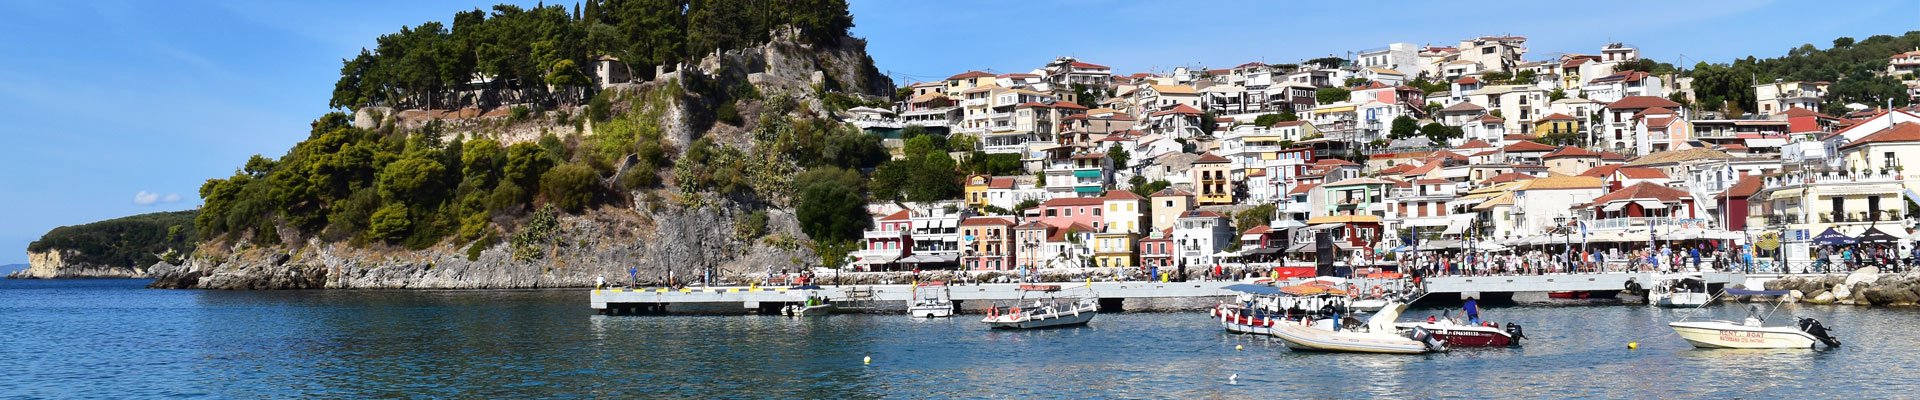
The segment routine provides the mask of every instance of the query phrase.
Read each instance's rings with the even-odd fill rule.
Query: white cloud
[[[176,193],[159,194],[142,190],[136,193],[133,198],[133,204],[143,206],[150,206],[159,203],[173,203],[181,201],[181,196]]]

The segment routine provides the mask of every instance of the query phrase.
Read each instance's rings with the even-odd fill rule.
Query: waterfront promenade
[[[798,303],[810,296],[822,297],[835,302],[881,302],[900,303],[913,301],[914,289],[911,284],[830,285],[809,290],[783,287],[729,286],[677,288],[605,288],[592,290],[591,299],[592,308],[603,313],[616,314],[669,311],[671,305],[712,304],[739,304],[745,310],[769,311],[788,304]],[[922,287],[921,290],[939,290],[959,306],[970,301],[1011,301],[1055,296],[1070,297],[1098,297],[1104,310],[1122,309],[1124,299],[1189,298],[1193,299],[1230,296],[1234,293],[1221,288],[1238,283],[1234,281],[1199,281],[1177,282],[1125,281],[1120,282],[1082,281],[1028,284],[1012,283],[988,283]],[[1056,292],[1021,291],[1022,285],[1054,285],[1061,288]]]

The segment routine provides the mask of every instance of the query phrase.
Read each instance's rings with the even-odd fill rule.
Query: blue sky
[[[147,212],[197,207],[197,187],[207,178],[228,176],[251,154],[279,155],[305,136],[307,123],[323,112],[341,61],[382,34],[429,20],[449,21],[456,10],[488,6],[496,2],[390,1],[271,2],[228,0],[62,1],[9,3],[0,38],[0,99],[0,142],[9,166],[0,170],[0,264],[25,262],[24,246],[51,228]],[[1438,2],[1375,2],[1357,12],[1349,2],[1175,2],[1082,0],[957,2],[854,0],[855,34],[870,39],[870,51],[881,69],[904,81],[937,79],[968,69],[1024,72],[1060,55],[1072,55],[1128,73],[1182,65],[1231,66],[1245,61],[1290,62],[1398,42],[1448,44],[1480,34],[1528,35],[1533,57],[1566,52],[1592,52],[1608,41],[1631,42],[1653,58],[1722,61],[1746,55],[1776,56],[1804,42],[1825,47],[1833,37],[1899,33],[1919,28],[1920,14],[1912,1],[1851,1],[1844,8],[1825,2],[1746,2],[1612,1],[1604,10],[1579,10],[1518,1]]]

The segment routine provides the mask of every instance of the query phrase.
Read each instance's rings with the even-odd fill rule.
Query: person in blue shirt
[[[1689,254],[1691,258],[1692,264],[1695,270],[1700,270],[1701,257],[1700,252],[1698,247],[1694,247],[1689,249]]]
[[[1477,301],[1470,298],[1464,301],[1463,310],[1466,315],[1469,324],[1474,325],[1480,325],[1478,308],[1477,307]]]

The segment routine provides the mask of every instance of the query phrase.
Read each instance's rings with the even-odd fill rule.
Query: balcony
[[[1587,230],[1595,231],[1621,230],[1635,228],[1648,228],[1653,227],[1663,229],[1678,229],[1685,226],[1694,225],[1705,226],[1709,221],[1705,219],[1687,218],[1653,217],[1625,217],[1605,219],[1591,220],[1587,222]]]
[[[867,239],[896,239],[901,238],[905,231],[899,230],[870,230],[864,232],[864,237]]]
[[[1849,171],[1798,172],[1766,177],[1764,181],[1766,187],[1777,188],[1781,187],[1818,184],[1853,183],[1897,183],[1904,180],[1904,176],[1898,171],[1884,170]]]
[[[1882,210],[1878,212],[1861,211],[1853,212],[1842,212],[1838,213],[1826,212],[1819,213],[1818,217],[1819,223],[1863,223],[1886,222],[1897,222],[1902,221],[1901,216],[1901,212],[1897,210]]]

